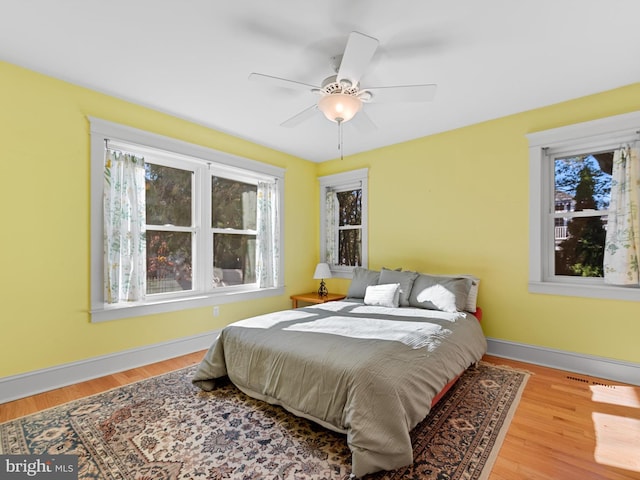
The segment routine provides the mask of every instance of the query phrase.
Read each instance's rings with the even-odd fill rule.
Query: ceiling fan
[[[353,30],[349,37],[343,54],[332,58],[336,74],[325,78],[320,85],[313,85],[297,81],[259,73],[251,73],[248,79],[275,86],[308,91],[320,97],[316,103],[281,123],[285,127],[294,127],[314,116],[317,110],[322,111],[326,118],[340,125],[356,117],[353,124],[362,131],[369,131],[375,129],[375,125],[362,109],[364,103],[415,102],[425,102],[433,99],[437,85],[431,84],[406,85],[363,88],[360,84],[360,79],[368,66],[379,44],[377,39]]]

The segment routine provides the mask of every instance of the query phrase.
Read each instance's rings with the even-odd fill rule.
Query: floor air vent
[[[566,376],[567,379],[570,380],[579,382],[592,385],[600,386],[608,388],[615,389],[616,387],[617,386],[594,381],[590,381],[587,379],[577,377],[573,376]]]

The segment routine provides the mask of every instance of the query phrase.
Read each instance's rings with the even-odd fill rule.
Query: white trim
[[[548,152],[579,149],[585,152],[590,150],[623,143],[633,139],[640,139],[640,111],[628,113],[528,134],[526,136],[529,143],[529,277],[528,288],[531,293],[538,293],[621,300],[640,301],[640,289],[607,285],[600,279],[554,276],[552,269],[553,255],[551,239],[553,233],[547,230],[553,226],[547,220],[547,216],[553,212],[552,169],[551,162],[547,161]]]
[[[608,139],[614,140],[616,136],[623,137],[630,135],[637,134],[640,123],[640,111],[636,111],[628,113],[594,120],[537,132],[526,134],[530,147],[534,146],[543,147],[561,146],[566,147],[583,145],[587,140],[594,140],[598,143]]]
[[[286,169],[157,134],[93,117],[88,117],[90,124],[91,146],[91,221],[91,275],[90,279],[91,323],[159,313],[171,312],[183,309],[283,295],[285,266],[284,259],[284,181]],[[173,156],[187,160],[193,168],[195,180],[201,189],[209,182],[212,169],[235,176],[242,175],[258,182],[268,180],[278,182],[280,255],[279,266],[279,285],[273,288],[262,288],[244,286],[236,288],[225,287],[223,291],[213,291],[206,289],[185,294],[178,292],[156,300],[150,299],[141,304],[109,306],[104,303],[103,271],[104,267],[102,198],[103,194],[103,164],[105,139],[115,147],[136,148],[140,145],[154,157],[161,159],[159,163],[164,165],[168,152]],[[206,285],[206,278],[211,278],[207,267],[193,270],[199,285]],[[208,251],[207,242],[210,236],[196,235],[199,249],[195,253]],[[205,206],[196,203],[196,208],[203,216],[211,212],[202,211]],[[209,171],[208,175],[204,174],[203,169]],[[194,262],[199,262],[198,258],[194,257]]]
[[[340,191],[361,188],[362,192],[361,232],[362,266],[368,268],[368,168],[354,170],[320,177],[317,178],[320,184],[320,261],[324,263],[326,256],[326,196],[329,189]],[[351,278],[352,276],[354,267],[334,265],[330,265],[331,272],[333,277],[344,278]]]
[[[326,187],[331,187],[336,186],[340,187],[344,184],[354,183],[355,184],[368,177],[368,168],[363,168],[330,175],[323,176],[318,178],[321,186]]]
[[[217,337],[221,330],[214,330],[205,333],[152,345],[101,356],[17,375],[0,378],[0,404],[55,389],[156,362],[207,349]],[[491,338],[487,338],[488,354],[534,364],[636,385],[640,385],[640,364],[626,362],[600,357],[569,352]]]
[[[163,299],[154,304],[148,300],[143,304],[134,304],[112,308],[106,307],[91,310],[91,322],[95,323],[105,321],[122,319],[139,316],[178,311],[190,308],[197,308],[270,297],[284,295],[285,286],[271,288],[253,289],[249,290],[245,287],[239,287],[234,290],[226,290],[220,293],[213,293],[179,298]]]
[[[128,126],[89,116],[92,137],[96,135],[102,138],[98,139],[103,143],[105,138],[127,142],[136,145],[143,145],[155,150],[160,150],[186,156],[193,160],[202,160],[215,163],[224,164],[232,170],[244,169],[284,179],[285,169],[257,161],[234,155],[173,138],[138,129]]]
[[[183,338],[79,361],[8,377],[0,378],[0,404],[21,398],[115,373],[203,350],[208,349],[217,337],[220,330],[216,330],[205,333]]]
[[[640,290],[636,287],[630,287],[596,284],[586,284],[578,285],[569,283],[548,281],[544,282],[536,282],[530,281],[528,285],[528,289],[529,293],[558,295],[588,298],[593,298],[608,299],[628,301],[640,301]]]
[[[493,338],[487,338],[488,354],[496,356],[525,362],[533,364],[592,376],[640,386],[640,364],[621,361],[603,357],[576,353],[514,342],[506,341]]]

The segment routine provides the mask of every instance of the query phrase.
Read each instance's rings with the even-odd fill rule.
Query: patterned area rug
[[[195,366],[180,370],[76,401],[0,425],[0,454],[74,454],[79,456],[79,478],[109,480],[266,479],[326,480],[348,478],[350,471],[350,455],[345,436],[327,430],[309,421],[295,417],[281,408],[251,399],[228,383],[212,392],[202,392],[190,383]],[[422,423],[413,430],[414,464],[406,468],[369,475],[366,480],[480,479],[487,478],[528,377],[528,373],[482,363],[469,369]]]

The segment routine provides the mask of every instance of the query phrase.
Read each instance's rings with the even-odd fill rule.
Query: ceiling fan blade
[[[310,118],[315,115],[316,111],[318,109],[317,104],[315,104],[303,110],[297,114],[281,123],[281,127],[287,127],[289,128],[294,127],[302,123]]]
[[[337,75],[337,81],[347,79],[352,82],[352,85],[356,85],[360,79],[370,62],[379,44],[378,40],[374,38],[355,31],[350,34],[340,65]]]
[[[373,103],[408,102],[425,102],[433,100],[437,89],[437,84],[423,84],[419,85],[414,85],[396,86],[382,87],[366,88],[365,91],[371,92],[372,98],[366,102]]]
[[[295,89],[308,91],[316,89],[319,91],[320,87],[296,81],[273,76],[257,73],[251,73],[248,78],[252,81],[256,81],[278,87],[282,87],[291,89]]]
[[[353,119],[349,121],[356,129],[362,133],[369,133],[373,131],[377,130],[377,126],[366,113],[363,109],[357,113]]]

